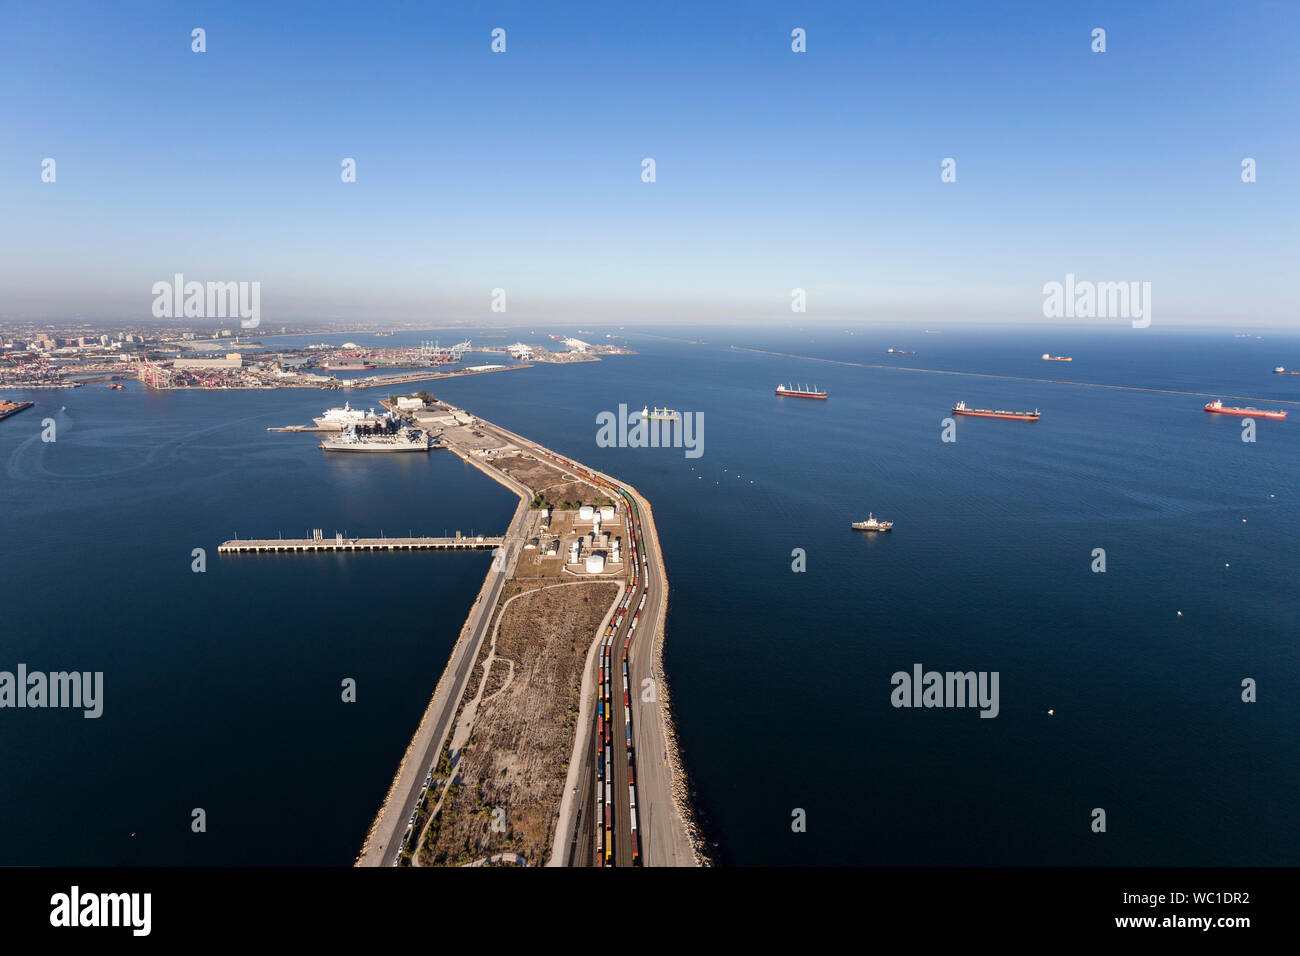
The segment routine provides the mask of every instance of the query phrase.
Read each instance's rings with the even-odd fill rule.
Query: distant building
[[[224,358],[212,357],[188,358],[176,358],[172,364],[175,369],[202,369],[235,370],[242,368],[242,356],[238,353],[231,353]]]
[[[396,407],[400,410],[412,410],[423,409],[425,405],[424,401],[417,397],[399,397],[396,401]]]

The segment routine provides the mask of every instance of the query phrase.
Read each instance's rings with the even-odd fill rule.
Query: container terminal
[[[0,400],[0,420],[6,419],[32,407],[33,402],[15,402],[4,400]]]

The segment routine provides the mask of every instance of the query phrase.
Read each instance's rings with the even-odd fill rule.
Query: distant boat
[[[1288,370],[1282,366],[1278,366],[1273,369],[1273,374],[1300,375],[1300,371],[1292,370]]]
[[[988,417],[1019,420],[1038,421],[1041,413],[1036,409],[1032,412],[1025,412],[968,408],[963,400],[952,407],[952,414],[979,417]]]
[[[940,330],[924,330],[925,334],[940,334]]]
[[[819,390],[815,387],[778,384],[774,393],[779,396],[807,398],[824,400],[828,398],[826,390]]]
[[[1048,353],[1043,353],[1042,360],[1068,362],[1072,362],[1072,357],[1064,356],[1053,356]]]
[[[395,432],[370,435],[358,435],[354,425],[348,425],[343,428],[338,436],[327,438],[317,446],[325,451],[342,452],[428,452],[433,446],[427,433],[420,429],[408,428],[399,429]]]
[[[880,521],[874,518],[874,514],[870,512],[867,521],[852,522],[851,527],[855,530],[875,532],[887,532],[892,531],[893,521]]]
[[[321,429],[342,429],[349,425],[373,423],[384,419],[386,416],[376,415],[372,408],[367,412],[351,409],[348,402],[341,408],[327,409],[322,415],[314,419],[315,424]]]
[[[1235,407],[1223,405],[1222,400],[1216,400],[1204,405],[1205,412],[1247,417],[1257,417],[1273,419],[1284,419],[1287,415],[1286,410],[1262,410],[1251,407]]]
[[[680,420],[680,413],[674,410],[667,408],[657,408],[652,409],[648,406],[645,406],[640,414],[643,419],[675,422]]]
[[[916,355],[915,351],[911,351],[892,348],[888,348],[888,353],[892,354],[907,355]]]

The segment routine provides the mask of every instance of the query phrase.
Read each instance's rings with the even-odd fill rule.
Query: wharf
[[[329,538],[284,539],[237,539],[221,542],[217,553],[349,551],[490,550],[501,547],[505,538],[480,536],[434,537],[390,537],[366,538],[337,536]]]
[[[16,402],[0,401],[0,421],[33,407],[33,402]]]

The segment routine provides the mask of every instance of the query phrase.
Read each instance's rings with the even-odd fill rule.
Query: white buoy
[[[1177,616],[1183,616],[1183,614],[1181,611],[1177,611]]]
[[[1054,709],[1049,709],[1048,714],[1050,716],[1054,716]]]

